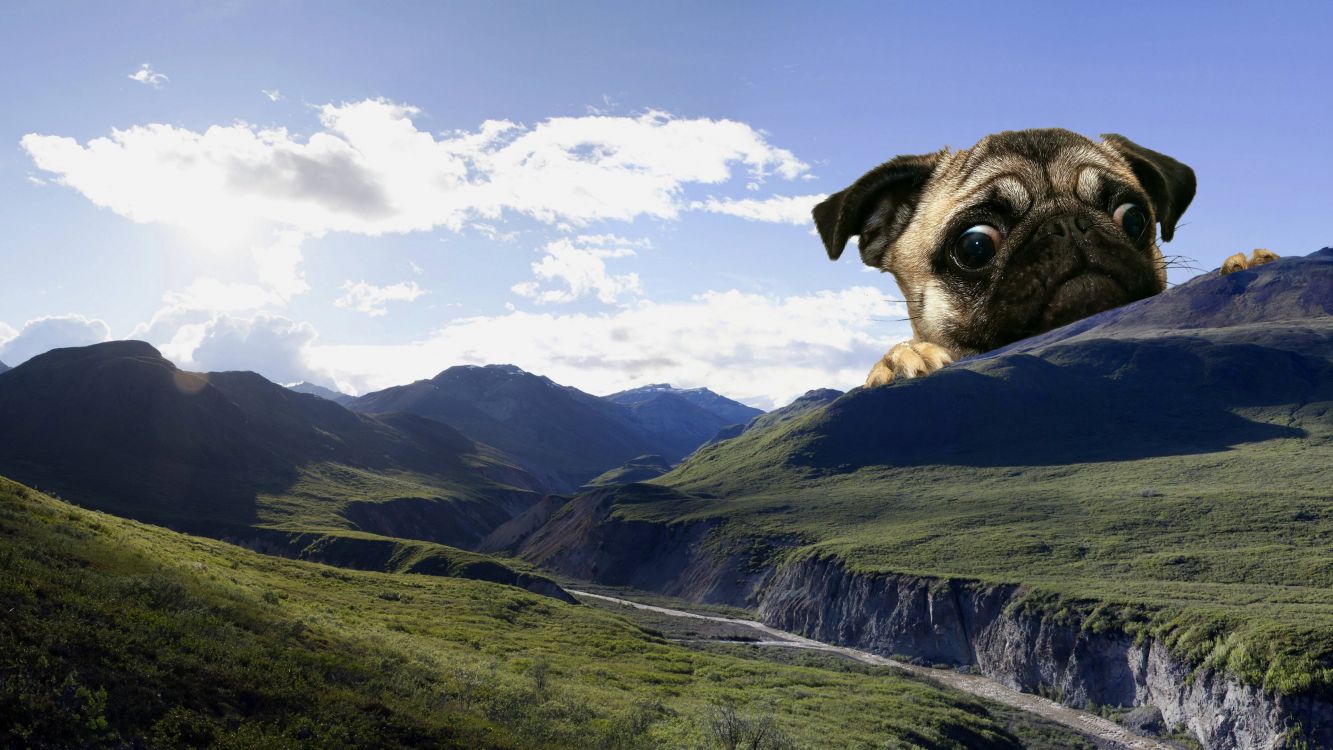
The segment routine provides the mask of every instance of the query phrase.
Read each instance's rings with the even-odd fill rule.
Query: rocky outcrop
[[[1070,705],[1156,706],[1167,727],[1183,727],[1209,750],[1275,750],[1300,747],[1299,739],[1313,747],[1333,747],[1333,705],[1313,696],[1282,696],[1268,693],[1211,669],[1195,669],[1155,639],[1138,640],[1115,630],[1094,632],[1029,613],[1018,604],[1024,592],[1020,587],[897,575],[852,573],[832,559],[805,558],[776,572],[761,597],[759,615],[766,624],[823,641],[925,662],[976,667],[984,675],[1018,689],[1050,695]]]

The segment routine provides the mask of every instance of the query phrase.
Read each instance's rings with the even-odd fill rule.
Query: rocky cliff
[[[831,559],[804,558],[776,572],[759,598],[761,619],[767,624],[820,640],[883,654],[898,654],[927,662],[976,667],[984,675],[1018,689],[1049,695],[1073,706],[1152,706],[1160,711],[1166,727],[1183,727],[1209,750],[1274,750],[1299,747],[1333,747],[1333,704],[1316,698],[1273,695],[1208,668],[1195,668],[1154,638],[1136,639],[1117,629],[1092,629],[1042,616],[1023,606],[1023,587],[885,574],[856,574]]]
[[[1072,706],[1153,707],[1166,728],[1183,728],[1209,750],[1289,750],[1333,747],[1333,704],[1323,697],[1274,695],[1213,669],[1195,667],[1155,638],[1136,638],[1122,630],[1051,617],[1028,603],[1029,590],[1019,586],[893,574],[852,572],[834,558],[809,556],[784,559],[791,546],[775,545],[771,539],[732,538],[717,521],[655,523],[618,516],[615,503],[660,501],[669,488],[633,485],[584,495],[568,503],[522,546],[521,555],[547,569],[582,579],[655,591],[700,602],[757,608],[760,619],[768,625],[825,642],[924,663],[976,668],[984,675],[1017,689],[1047,695]]]

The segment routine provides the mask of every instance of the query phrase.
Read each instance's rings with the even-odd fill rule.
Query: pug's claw
[[[1257,247],[1247,259],[1245,253],[1237,253],[1227,258],[1222,265],[1220,274],[1225,275],[1241,270],[1252,268],[1273,262],[1281,257],[1269,250]]]
[[[1253,252],[1247,266],[1251,268],[1278,260],[1280,256],[1267,249],[1257,248]]]
[[[1236,253],[1226,259],[1221,267],[1221,275],[1227,275],[1248,268],[1250,263],[1244,253]]]
[[[910,378],[928,374],[952,362],[953,358],[948,350],[933,343],[920,341],[908,341],[896,345],[873,367],[866,380],[866,387],[876,387],[889,384],[899,378]]]

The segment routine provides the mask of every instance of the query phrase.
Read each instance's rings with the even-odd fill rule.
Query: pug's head
[[[816,226],[831,260],[839,258],[850,237],[857,236],[863,262],[893,274],[905,296],[916,339],[941,345],[957,356],[984,352],[1164,290],[1165,264],[1157,244],[1159,224],[1163,241],[1168,241],[1195,192],[1195,175],[1189,167],[1118,135],[1106,135],[1100,144],[1063,129],[1038,129],[991,134],[969,149],[898,157],[876,168],[814,208]]]

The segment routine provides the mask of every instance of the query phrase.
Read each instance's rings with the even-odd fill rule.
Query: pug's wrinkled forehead
[[[972,148],[956,151],[941,151],[908,222],[904,222],[894,244],[902,246],[936,247],[952,240],[959,217],[980,206],[999,206],[1012,216],[1032,216],[1074,208],[1079,204],[1097,207],[1114,206],[1117,199],[1136,197],[1146,208],[1152,204],[1127,161],[1112,148],[1065,129],[1042,129],[1005,132],[985,137]],[[895,259],[904,263],[928,262],[928,258],[918,253],[896,253],[880,251],[873,254],[883,263]],[[893,200],[884,201],[866,223],[874,226],[887,218],[878,212],[893,211]],[[872,231],[861,237],[862,245],[886,238]]]
[[[1096,205],[1105,200],[1104,190],[1110,183],[1138,187],[1138,183],[1128,164],[1116,154],[1075,133],[1059,130],[1043,130],[1004,133],[986,137],[973,148],[949,154],[936,167],[931,193],[951,196],[944,204],[960,207],[990,199],[1005,203],[1013,214],[1023,214],[1035,207],[1073,199]]]

